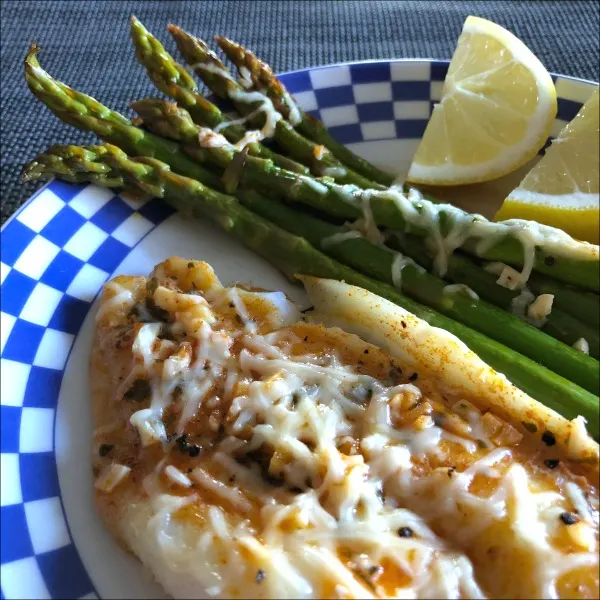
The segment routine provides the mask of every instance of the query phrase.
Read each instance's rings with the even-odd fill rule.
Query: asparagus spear
[[[77,91],[54,79],[40,66],[37,57],[39,49],[34,43],[25,60],[25,75],[28,86],[35,96],[39,99],[61,120],[80,129],[93,132],[105,141],[115,144],[132,154],[155,157],[163,161],[167,161],[174,170],[189,177],[201,179],[209,185],[218,188],[223,186],[215,174],[199,165],[182,151],[177,143],[161,138],[134,126],[126,117],[108,108],[90,96]]]
[[[247,132],[242,124],[230,123],[217,106],[210,102],[199,93],[194,79],[183,65],[177,63],[161,44],[141,23],[136,17],[132,16],[130,22],[131,37],[134,44],[138,60],[145,68],[150,78],[158,89],[175,100],[189,111],[194,121],[200,125],[213,128],[218,127],[222,128],[223,134],[229,141],[236,143],[243,139]],[[270,159],[276,164],[287,169],[304,174],[309,174],[309,168],[289,158],[273,152],[262,144],[254,142],[247,144],[250,154]]]
[[[587,418],[591,435],[598,438],[599,406],[597,397],[538,364],[475,331],[405,297],[393,287],[368,278],[319,252],[303,238],[290,234],[241,205],[235,198],[210,189],[199,182],[172,172],[168,165],[147,157],[132,159],[117,147],[107,144],[100,150],[96,147],[58,146],[40,155],[24,168],[24,180],[54,177],[68,178],[69,173],[81,181],[84,175],[97,177],[96,167],[88,171],[92,154],[96,154],[96,162],[108,165],[110,169],[103,180],[107,185],[111,185],[121,178],[127,187],[143,191],[165,199],[177,209],[189,214],[207,217],[265,258],[291,279],[298,273],[343,280],[369,290],[394,302],[435,326],[446,329],[458,337],[484,360],[504,374],[517,386],[568,418],[582,415]],[[57,161],[63,164],[57,168]]]
[[[235,147],[227,142],[224,137],[208,128],[199,127],[192,119],[188,111],[171,102],[159,99],[145,99],[131,103],[131,107],[138,113],[147,128],[157,134],[181,142],[184,149],[199,162],[206,162],[214,165],[221,169],[225,169],[235,163],[236,156],[240,156]],[[243,181],[250,185],[255,185],[268,192],[276,191],[284,195],[288,193],[292,186],[296,186],[298,193],[311,193],[313,184],[311,178],[278,167],[271,161],[247,155],[244,162],[244,168],[241,172]],[[238,183],[236,178],[230,188],[225,177],[225,185],[228,191],[234,191]]]
[[[340,186],[324,179],[316,180],[280,169],[268,162],[249,156],[244,165],[242,179],[247,185],[256,187],[266,193],[276,192],[288,199],[312,206],[327,214],[344,219],[354,219],[361,216],[363,209],[361,203],[366,193],[355,186]],[[223,168],[231,163],[236,153],[234,148],[223,140],[208,130],[203,131],[195,125],[187,111],[171,103],[159,100],[148,99],[136,102],[132,105],[150,129],[158,133],[185,143],[189,151],[190,147],[196,148],[195,157],[213,162]],[[461,219],[466,222],[460,227],[466,227],[480,218],[453,207],[442,205],[437,223],[428,215],[436,205],[427,200],[411,201],[403,197],[403,203],[397,201],[394,191],[370,196],[368,200],[375,221],[381,225],[404,232],[409,230],[421,237],[428,237],[438,232],[443,235],[453,234]],[[588,261],[563,258],[555,259],[552,252],[539,247],[535,251],[535,267],[544,270],[551,270],[564,279],[580,281],[583,277],[591,286],[598,283],[598,259]],[[491,247],[479,254],[486,258],[493,256],[504,262],[523,265],[524,253],[518,240],[507,233]],[[465,249],[472,252],[477,251],[477,238],[466,239]],[[410,219],[423,224],[418,227],[410,226]]]
[[[596,312],[600,309],[597,296],[579,290],[575,292],[566,286],[542,276],[536,275],[535,280],[544,280],[553,282],[545,290],[536,293],[550,293],[555,295],[552,311],[541,328],[546,333],[570,346],[582,337],[590,344],[590,354],[597,358],[600,354],[600,339],[597,326],[582,313],[575,298],[584,298],[590,305],[595,296],[595,308]],[[507,310],[511,309],[513,300],[521,294],[521,290],[511,290],[497,284],[497,276],[487,271],[472,258],[460,252],[456,252],[448,259],[448,267],[445,278],[453,282],[465,284],[482,298],[495,305]],[[432,269],[433,260],[426,243],[419,237],[412,235],[397,236],[390,243],[428,270]],[[573,298],[573,304],[565,308],[565,296]],[[533,275],[528,283],[529,288],[534,279]],[[576,316],[579,312],[580,318]]]
[[[330,224],[310,215],[304,214],[252,191],[241,191],[238,198],[252,210],[285,230],[304,238],[316,248],[322,248],[326,254],[368,276],[388,284],[394,285],[409,297],[451,318],[468,326],[514,350],[523,354],[596,394],[600,389],[600,372],[598,361],[564,344],[514,316],[485,301],[475,299],[461,292],[447,293],[446,282],[428,273],[414,262],[409,261],[399,270],[394,269],[394,261],[403,256],[378,246],[363,238],[350,238],[341,240],[331,237],[348,232],[346,228]]]
[[[459,298],[455,304],[443,296],[444,281],[425,274],[415,280],[409,276],[406,280],[407,294],[429,305],[461,321],[567,376],[585,387],[597,385],[597,363],[574,350],[568,349],[576,358],[576,363],[588,361],[586,375],[576,376],[577,367],[572,367],[561,359],[554,361],[555,352],[544,348],[544,334],[539,341],[534,333],[538,331],[511,316],[490,306],[492,313],[487,315],[487,303],[474,317],[469,314],[474,305],[465,298]],[[194,147],[192,151],[200,160],[205,160],[225,169],[236,162],[235,149],[209,130],[200,128],[194,123],[187,112],[174,104],[159,99],[146,99],[132,103],[132,106],[151,130],[184,143],[184,148]],[[314,194],[314,184],[294,174],[281,170],[268,161],[247,157],[241,173],[241,184],[271,192],[276,191],[285,197],[294,189],[295,194]],[[484,271],[465,256],[454,255],[449,259],[448,276],[470,286],[485,299],[489,296],[492,303],[507,308],[518,293],[498,286],[493,275]],[[582,337],[588,341],[593,356],[598,356],[598,337],[594,330],[557,310],[553,310],[545,327],[554,337],[571,345]],[[349,252],[359,258],[359,264],[351,263],[353,267],[384,282],[391,282],[393,257],[386,251],[371,244],[373,257],[367,258],[368,252]],[[307,223],[302,231],[293,230],[318,246],[315,240],[343,231],[312,218],[314,227]],[[410,243],[412,254],[427,257],[428,253],[427,245],[417,238]],[[525,330],[521,338],[510,327],[498,329],[495,321],[501,322],[507,318]],[[347,245],[370,244],[365,240],[349,240],[341,246],[333,247],[334,257],[344,261],[336,252],[344,253]],[[225,189],[234,192],[239,182],[235,179],[233,187]],[[300,225],[304,216],[297,214],[296,225]],[[279,224],[274,214],[265,215]],[[437,281],[437,287],[432,294],[432,281]],[[311,233],[320,237],[311,237]],[[533,335],[533,342],[528,336]],[[421,295],[423,289],[426,297]]]
[[[251,51],[225,37],[217,36],[216,40],[218,45],[238,69],[243,79],[246,74],[250,77],[254,88],[266,94],[272,101],[276,109],[307,138],[326,147],[345,165],[360,174],[369,179],[385,186],[390,186],[393,182],[394,177],[382,171],[364,159],[356,155],[345,146],[334,139],[321,121],[305,113],[298,105],[268,65],[255,56]]]
[[[244,115],[252,115],[260,106],[267,107],[266,119],[276,121],[273,134],[276,142],[294,159],[310,166],[312,172],[318,176],[328,173],[337,181],[356,185],[363,188],[381,188],[382,186],[345,167],[331,152],[322,145],[315,144],[298,133],[291,124],[281,118],[280,114],[273,107],[271,100],[260,92],[248,92],[237,82],[215,54],[201,41],[173,25],[169,25],[169,29],[186,61],[193,66],[195,72],[218,97],[232,101],[237,110]],[[257,115],[249,121],[261,127],[265,119]]]

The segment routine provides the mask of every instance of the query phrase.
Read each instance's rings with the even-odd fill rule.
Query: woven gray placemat
[[[1,98],[0,102],[2,153],[1,209],[2,223],[23,203],[37,186],[20,184],[18,178],[22,164],[53,143],[86,143],[95,139],[63,124],[29,94],[24,80],[22,62],[30,42],[35,39],[41,46],[40,62],[50,73],[76,88],[89,93],[114,108],[128,114],[128,101],[156,93],[141,67],[136,63],[128,35],[128,16],[133,13],[178,56],[165,29],[167,23],[173,22],[206,39],[215,34],[224,34],[252,48],[278,71],[352,60],[407,57],[450,58],[465,17],[472,14],[488,18],[510,29],[528,45],[549,70],[598,81],[598,71],[600,10],[598,1],[561,2],[469,1],[281,1],[277,2],[223,1],[43,1],[3,0],[1,4]]]

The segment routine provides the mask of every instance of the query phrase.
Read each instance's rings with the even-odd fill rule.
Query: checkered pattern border
[[[64,368],[75,338],[102,284],[143,237],[171,214],[172,210],[156,199],[143,203],[112,191],[88,185],[70,185],[54,181],[40,191],[8,224],[2,232],[1,244],[0,361],[1,400],[1,488],[0,511],[2,528],[0,551],[2,598],[96,598],[95,591],[71,538],[61,502],[54,448],[54,420]]]
[[[441,98],[443,83],[448,70],[449,61],[412,60],[408,61],[387,61],[359,63],[292,72],[282,75],[281,79],[305,111],[322,120],[334,137],[343,144],[390,139],[421,139],[434,104]],[[553,76],[558,96],[558,115],[551,135],[556,135],[564,125],[572,119],[589,96],[591,88],[589,83],[567,77]]]
[[[1,241],[0,366],[1,392],[1,499],[0,598],[97,598],[96,592],[74,545],[62,507],[54,451],[54,420],[64,368],[74,341],[101,285],[140,241],[173,212],[157,199],[142,204],[122,194],[88,185],[70,185],[55,181],[40,190],[3,229]],[[422,136],[434,102],[439,100],[449,62],[419,60],[363,63],[319,68],[283,74],[282,80],[306,111],[320,118],[341,143],[395,139],[417,139]],[[553,136],[575,115],[592,90],[590,83],[554,76],[558,97],[558,116],[552,132]]]

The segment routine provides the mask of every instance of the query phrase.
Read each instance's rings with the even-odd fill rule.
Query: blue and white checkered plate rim
[[[160,598],[164,594],[144,575],[138,562],[120,548],[103,527],[94,509],[89,451],[92,428],[87,379],[87,364],[97,296],[104,281],[118,274],[142,275],[167,256],[178,255],[208,261],[225,282],[252,282],[265,288],[280,289],[300,300],[301,293],[262,260],[205,222],[188,223],[157,199],[141,203],[119,193],[89,185],[69,185],[55,180],[37,192],[3,228],[1,236],[1,594],[1,598]],[[356,63],[302,70],[282,75],[283,81],[305,110],[322,119],[336,138],[381,167],[399,173],[406,169],[423,133],[434,102],[439,99],[448,63],[428,60],[399,60]],[[554,134],[575,115],[596,84],[559,76],[555,78],[559,102]]]

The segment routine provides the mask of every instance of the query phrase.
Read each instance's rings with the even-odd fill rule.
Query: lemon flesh
[[[436,185],[459,185],[493,180],[516,169],[534,157],[547,140],[557,110],[556,93],[552,79],[542,64],[520,40],[500,26],[483,19],[470,16],[466,20],[445,80],[441,101],[435,106],[422,140],[413,159],[407,178],[409,182]]]
[[[516,189],[511,192],[496,215],[495,220],[515,218],[535,220],[541,223],[561,228],[575,238],[597,244],[600,236],[599,205],[599,188],[600,136],[599,129],[600,93],[597,87],[586,103],[572,121],[563,128],[542,159],[525,177]]]

